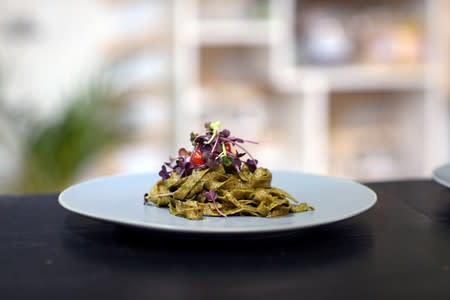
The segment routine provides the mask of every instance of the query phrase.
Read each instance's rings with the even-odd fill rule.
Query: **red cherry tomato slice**
[[[232,148],[230,143],[226,143],[225,146],[225,148],[227,152],[232,152]]]
[[[204,164],[205,162],[202,157],[202,151],[201,153],[200,149],[196,148],[193,152],[191,156],[190,162],[195,166],[198,166]]]

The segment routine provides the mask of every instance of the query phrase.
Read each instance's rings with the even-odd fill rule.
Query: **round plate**
[[[432,176],[435,181],[445,186],[450,188],[450,164],[447,164],[435,169]]]
[[[59,196],[59,203],[65,208],[71,211],[85,216],[116,223],[151,229],[182,232],[201,233],[241,233],[272,232],[310,227],[342,220],[359,214],[367,210],[376,203],[377,197],[375,193],[364,185],[348,180],[331,177],[284,171],[274,171],[272,185],[286,190],[298,200],[306,202],[314,207],[314,211],[291,214],[286,216],[271,218],[264,218],[248,216],[206,217],[201,220],[191,220],[171,215],[167,208],[159,208],[155,206],[143,204],[144,195],[160,177],[156,174],[141,174],[116,176],[99,178],[74,185],[63,191]]]

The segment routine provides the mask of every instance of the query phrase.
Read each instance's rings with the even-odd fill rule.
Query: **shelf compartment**
[[[424,138],[423,94],[410,92],[402,93],[385,93],[373,93],[369,95],[360,93],[347,94],[343,93],[333,94],[330,100],[329,109],[329,173],[335,175],[355,178],[361,180],[371,180],[379,178],[395,178],[415,176],[424,173],[424,146],[422,142]]]

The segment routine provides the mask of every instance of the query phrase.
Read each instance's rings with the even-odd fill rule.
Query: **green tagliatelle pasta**
[[[171,214],[191,219],[201,219],[205,216],[223,216],[248,215],[262,217],[275,217],[314,209],[306,203],[299,203],[284,190],[271,186],[272,174],[268,169],[260,167],[251,172],[247,166],[243,165],[240,172],[228,173],[223,166],[219,165],[215,168],[194,169],[189,176],[181,177],[174,172],[167,178],[158,181],[145,196],[145,203],[153,203],[160,207],[168,207]],[[207,194],[213,192],[213,197]],[[292,205],[291,201],[298,203]]]

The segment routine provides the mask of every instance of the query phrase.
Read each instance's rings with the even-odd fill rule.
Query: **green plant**
[[[68,106],[61,115],[52,122],[38,122],[32,126],[24,136],[22,157],[17,179],[15,185],[17,191],[24,193],[59,192],[72,182],[86,164],[108,147],[115,145],[124,139],[126,131],[120,121],[121,110],[119,102],[113,101],[113,97],[106,86],[96,83],[84,88],[68,99]]]

